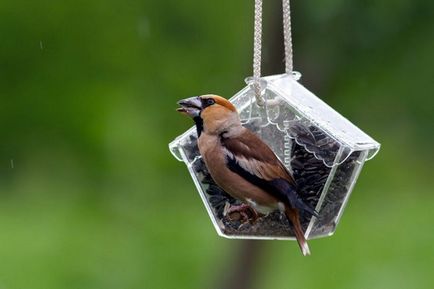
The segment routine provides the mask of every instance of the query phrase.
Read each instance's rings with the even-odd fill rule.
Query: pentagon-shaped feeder
[[[375,156],[380,147],[378,143],[305,88],[292,75],[285,74],[265,77],[261,79],[262,95],[266,103],[258,106],[252,85],[249,81],[247,86],[230,99],[237,109],[244,125],[259,135],[261,139],[267,143],[292,174],[297,184],[299,194],[303,200],[311,205],[319,213],[319,217],[302,217],[301,223],[306,237],[310,239],[333,234],[340,219],[351,192],[364,163]],[[185,163],[190,173],[215,227],[219,235],[231,238],[276,239],[294,239],[292,228],[284,216],[277,211],[260,218],[254,223],[241,223],[237,219],[225,214],[225,207],[239,202],[220,189],[212,180],[199,153],[196,142],[197,136],[194,126],[176,139],[168,146],[177,159]]]

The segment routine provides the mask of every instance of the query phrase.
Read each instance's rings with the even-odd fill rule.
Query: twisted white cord
[[[255,0],[254,23],[254,41],[253,64],[253,71],[254,89],[256,98],[258,104],[263,103],[263,99],[261,97],[260,76],[261,78],[261,63],[262,29],[262,0]]]
[[[255,0],[254,23],[254,40],[253,63],[253,78],[254,82],[253,85],[256,98],[258,104],[260,105],[264,104],[264,100],[261,95],[261,87],[260,83],[261,71],[261,59],[262,37],[262,0]],[[288,75],[293,73],[293,55],[292,40],[291,25],[290,4],[290,0],[282,0],[283,20],[284,39],[285,55],[285,71]]]
[[[282,0],[283,18],[283,23],[285,54],[285,72],[288,74],[292,74],[293,70],[293,53],[292,40],[291,23],[290,4],[290,0]]]

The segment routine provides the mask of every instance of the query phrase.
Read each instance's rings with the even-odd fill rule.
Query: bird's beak
[[[196,96],[180,100],[178,103],[181,107],[176,110],[193,118],[199,116],[202,109],[202,102],[200,97]]]

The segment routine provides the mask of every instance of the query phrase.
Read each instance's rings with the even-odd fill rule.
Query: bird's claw
[[[253,224],[256,222],[259,217],[258,213],[251,207],[249,205],[242,203],[244,204],[236,205],[231,205],[227,202],[224,208],[223,215],[232,221],[239,221],[243,224],[247,222],[251,222]]]

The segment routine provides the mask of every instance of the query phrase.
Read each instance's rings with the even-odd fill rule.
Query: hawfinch
[[[293,230],[303,255],[309,255],[310,251],[300,224],[299,212],[306,213],[310,216],[317,214],[313,209],[303,202],[297,192],[297,186],[290,173],[276,156],[267,144],[248,129],[242,126],[236,109],[233,104],[224,98],[214,95],[204,95],[185,99],[178,102],[180,106],[177,110],[193,119],[196,125],[198,137],[198,148],[208,170],[216,184],[233,197],[244,202],[242,208],[252,208],[262,214],[267,214],[275,210],[283,212],[293,226]]]

